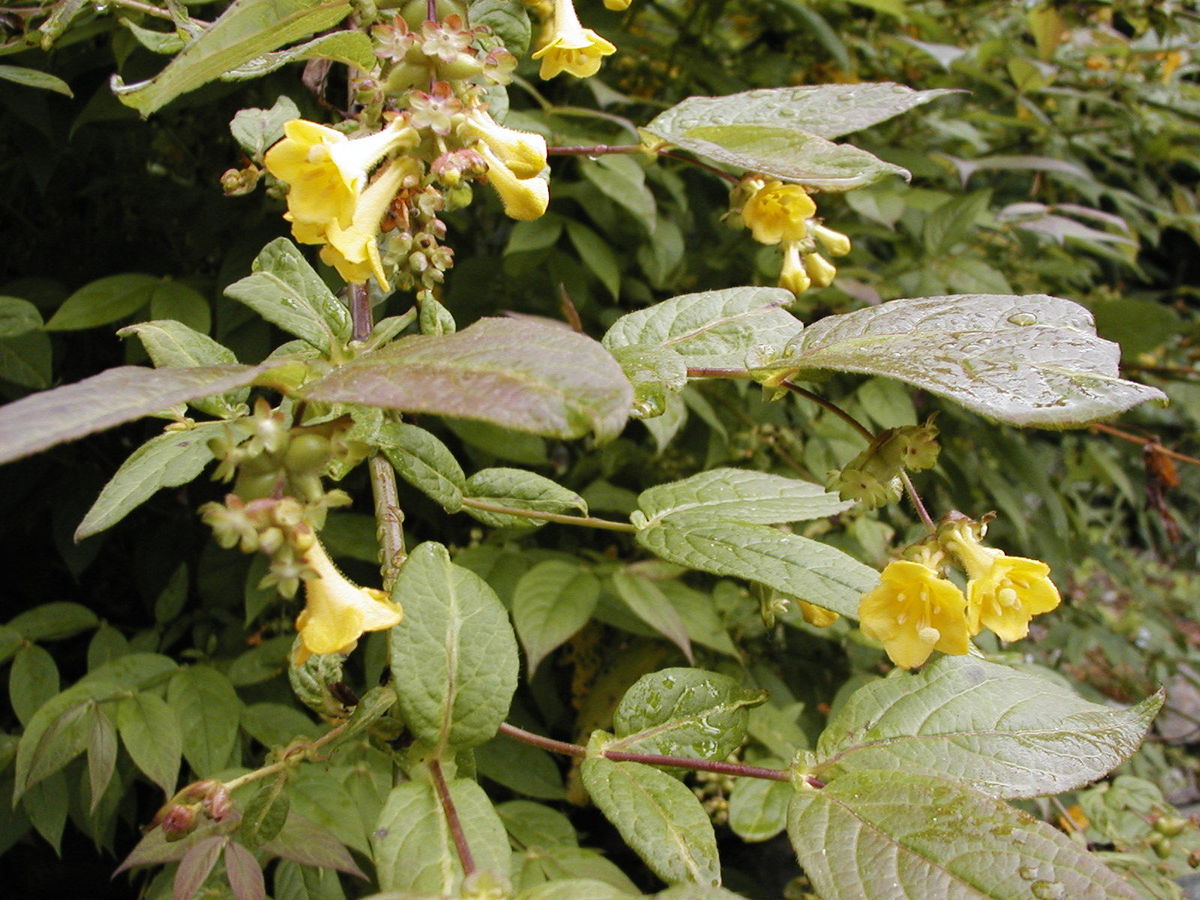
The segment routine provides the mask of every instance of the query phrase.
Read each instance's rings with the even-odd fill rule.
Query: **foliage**
[[[1195,290],[1198,19],[1174,5],[654,0],[359,3],[265,0],[193,5],[62,1],[1,11],[4,163],[12,186],[0,327],[0,450],[11,508],[2,535],[12,558],[0,650],[10,701],[0,741],[0,848],[29,872],[47,845],[74,867],[97,851],[148,898],[514,897],[1171,898],[1200,855],[1200,830],[1172,806],[1194,787],[1196,532]]]

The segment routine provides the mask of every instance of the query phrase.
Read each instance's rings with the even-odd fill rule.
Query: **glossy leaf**
[[[76,541],[110,528],[162,488],[187,484],[196,478],[214,457],[207,444],[210,439],[223,433],[224,423],[203,423],[185,431],[168,431],[148,441],[130,455],[105,486],[74,534]]]
[[[517,683],[519,665],[516,640],[506,612],[493,590],[475,573],[451,563],[445,547],[432,541],[415,546],[400,571],[391,596],[404,606],[405,618],[391,633],[391,668],[396,684],[405,686],[397,695],[404,720],[417,737],[435,744],[441,751],[466,749],[492,738],[506,715]]]
[[[182,736],[177,719],[169,706],[157,694],[142,692],[121,700],[117,707],[117,725],[121,740],[135,765],[168,796],[173,793],[177,782],[182,754]]]
[[[1133,900],[1137,895],[1114,872],[1059,830],[986,795],[949,780],[924,774],[866,770],[837,778],[819,790],[796,791],[788,815],[788,835],[801,864],[822,900],[1024,900],[1031,897],[1070,900]]]
[[[781,349],[802,330],[802,323],[784,308],[794,302],[794,296],[784,289],[761,287],[738,287],[679,296],[623,316],[613,324],[603,338],[603,345],[615,353],[619,348],[647,346],[670,350],[682,357],[688,367],[745,370],[747,352],[758,345]]]
[[[241,703],[227,677],[216,670],[206,666],[193,666],[179,669],[171,678],[168,687],[168,703],[175,714],[181,731],[183,755],[197,775],[203,777],[215,774],[230,764],[237,739]]]
[[[818,742],[815,774],[824,781],[849,771],[891,769],[949,776],[993,796],[1013,798],[1055,794],[1085,786],[1109,772],[1136,752],[1163,700],[1161,692],[1130,708],[1121,709],[1089,702],[1057,683],[1035,675],[973,658],[946,656],[916,674],[903,674],[866,685],[855,692],[833,717]]]
[[[587,504],[578,494],[541,475],[521,469],[502,467],[482,469],[467,480],[464,493],[468,498],[524,510],[561,514],[587,513]],[[469,506],[464,510],[478,520],[492,527],[507,527],[530,528],[545,524],[545,520],[499,512],[494,512]]]
[[[202,397],[220,394],[251,383],[262,370],[262,366],[217,366],[175,369],[150,369],[132,366],[123,366],[108,370],[79,382],[32,395],[0,407],[0,462],[8,462],[125,422],[158,412],[179,403]]]
[[[379,432],[380,445],[395,469],[407,482],[441,505],[446,512],[457,512],[462,507],[462,496],[466,481],[462,468],[450,450],[433,434],[417,426],[405,423],[385,423]]]
[[[774,588],[789,597],[806,600],[851,618],[857,618],[858,602],[863,594],[873,589],[878,582],[878,573],[832,546],[767,526],[729,522],[704,524],[689,523],[686,528],[673,526],[668,520],[637,532],[637,542],[661,558],[693,569],[760,582]]]
[[[538,564],[525,573],[517,583],[512,602],[512,615],[517,634],[525,651],[527,673],[532,676],[542,659],[574,634],[588,622],[599,598],[600,584],[596,577],[576,564],[558,560],[550,560]]]
[[[146,117],[179,96],[214,80],[251,60],[286,44],[333,27],[350,12],[349,5],[339,0],[235,0],[208,28],[192,41],[156,77],[127,86],[118,75],[112,77],[112,88],[120,100]]]
[[[380,887],[385,891],[427,892],[439,896],[457,896],[463,873],[443,809],[429,780],[421,779],[402,784],[392,789],[372,833],[372,842]],[[483,789],[475,781],[455,778],[447,786],[476,865],[481,870],[507,877],[511,866],[511,854],[504,826]]]
[[[247,305],[265,319],[306,342],[329,357],[350,338],[351,326],[349,311],[333,294],[309,264],[299,249],[287,238],[279,238],[265,246],[253,262],[251,274],[226,288],[226,295]]]
[[[669,883],[684,882],[715,886],[720,884],[720,863],[712,823],[695,795],[681,782],[656,768],[638,763],[613,761],[602,758],[588,758],[581,765],[583,784],[592,800],[621,834],[625,841],[660,878]]]
[[[1118,378],[1119,347],[1096,336],[1090,312],[1079,305],[1056,297],[976,294],[900,300],[846,314],[825,318],[810,326],[790,345],[788,359],[772,367],[792,369],[791,377],[801,379],[820,370],[864,373],[898,379],[945,397],[987,417],[1018,426],[1073,427],[1116,414],[1148,400],[1162,400],[1165,396],[1157,389]]]
[[[307,396],[319,401],[356,403],[378,407],[480,420],[515,430],[567,439],[594,432],[599,440],[611,439],[624,427],[633,393],[619,366],[597,341],[560,326],[529,319],[484,319],[461,331],[444,335],[417,335],[404,337],[381,350],[354,359],[307,387]]]
[[[823,486],[801,480],[747,469],[713,468],[682,480],[653,487],[639,494],[638,503],[650,527],[664,520],[683,528],[689,523],[703,524],[721,520],[758,524],[786,523],[828,517],[844,511],[853,505],[826,491]]]
[[[613,715],[615,739],[606,744],[606,750],[717,760],[723,759],[740,746],[746,735],[747,708],[765,700],[765,692],[746,689],[729,676],[693,668],[668,668],[642,677],[624,694]]]

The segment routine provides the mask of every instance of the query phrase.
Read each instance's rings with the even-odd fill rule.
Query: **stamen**
[[[936,644],[941,639],[940,631],[936,628],[928,625],[918,630],[917,635],[922,642],[931,646]]]
[[[1018,592],[1012,588],[1003,588],[998,593],[998,598],[1001,605],[1011,608],[1019,608],[1020,602]]]

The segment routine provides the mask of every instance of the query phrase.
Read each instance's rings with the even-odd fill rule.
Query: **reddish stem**
[[[516,740],[550,751],[580,758],[586,757],[587,750],[581,745],[558,741],[532,733],[507,723],[501,723],[499,733]]]
[[[469,876],[477,870],[468,843],[447,785],[440,767],[440,762],[434,760],[429,763],[429,767],[435,790],[446,817],[463,870],[465,876]]]

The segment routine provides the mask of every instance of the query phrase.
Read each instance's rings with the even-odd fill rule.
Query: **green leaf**
[[[459,511],[462,506],[462,497],[466,482],[465,474],[454,455],[437,437],[420,427],[405,423],[385,423],[378,433],[379,445],[397,472],[410,484],[427,495],[450,513]]]
[[[88,731],[87,748],[88,778],[91,801],[88,811],[94,814],[110,783],[115,770],[117,751],[117,739],[116,728],[106,712],[97,705],[89,708],[87,726]]]
[[[685,627],[692,644],[701,644],[740,661],[743,657],[730,637],[725,625],[717,611],[713,596],[708,593],[695,590],[676,580],[667,579],[654,581],[674,608]]]
[[[43,325],[42,316],[35,305],[23,299],[6,296],[0,296],[0,337],[11,337],[41,329]]]
[[[59,771],[84,750],[88,739],[86,724],[88,711],[95,706],[97,700],[111,697],[122,691],[119,686],[107,682],[89,681],[79,683],[43,703],[31,717],[18,744],[15,765],[14,803],[31,787]]]
[[[740,746],[746,734],[748,708],[764,702],[765,692],[746,689],[729,676],[693,668],[668,668],[641,677],[625,694],[614,713],[613,722],[616,739],[606,743],[605,750],[719,760],[723,759]]]
[[[149,309],[149,315],[152,320],[175,320],[198,332],[206,333],[211,329],[212,321],[211,309],[207,298],[198,291],[184,283],[164,279],[157,285],[153,293]]]
[[[240,146],[252,159],[261,160],[264,151],[284,136],[283,126],[288,121],[301,117],[300,111],[293,100],[285,95],[281,95],[270,109],[253,108],[241,109],[234,116],[230,124],[231,133]]]
[[[476,769],[479,775],[486,777],[519,794],[546,800],[564,800],[566,796],[562,776],[553,756],[542,750],[501,735],[497,736],[474,749]]]
[[[7,626],[20,634],[25,641],[58,640],[73,636],[83,631],[95,628],[100,622],[95,613],[83,605],[68,601],[57,601],[37,606],[19,614],[8,622]]]
[[[392,788],[372,834],[372,842],[380,887],[385,891],[427,892],[442,897],[458,896],[463,874],[444,811],[430,783],[422,778]],[[511,853],[504,826],[483,789],[474,780],[454,779],[447,785],[462,828],[478,869],[507,877],[511,867]]]
[[[745,370],[747,351],[760,346],[781,349],[804,328],[802,323],[784,309],[795,300],[790,292],[779,288],[739,287],[729,289],[682,295],[623,316],[614,323],[603,338],[603,345],[615,353],[619,348],[647,345],[671,350],[683,357],[688,367]]]
[[[81,330],[108,324],[127,317],[143,307],[148,306],[161,280],[155,276],[134,273],[113,275],[88,283],[67,298],[45,325],[47,331],[57,331]]]
[[[162,488],[186,484],[197,478],[214,456],[207,444],[210,439],[223,433],[224,423],[205,423],[184,431],[168,431],[146,442],[130,455],[106,485],[76,530],[74,537],[77,541],[110,528]]]
[[[112,88],[121,101],[146,117],[181,94],[194,90],[253,59],[295,40],[301,39],[334,26],[350,13],[349,4],[336,0],[235,0],[205,31],[192,41],[154,78],[127,86],[118,75],[112,77]]]
[[[786,826],[790,801],[795,790],[790,783],[758,778],[745,777],[736,779],[729,797],[729,827],[742,839],[749,842],[757,842],[769,840],[783,831]],[[781,760],[773,758],[755,760],[755,765],[771,768],[784,768],[786,764]]]
[[[836,84],[760,89],[718,97],[691,97],[658,115],[645,129],[669,141],[694,128],[711,125],[765,125],[777,127],[786,122],[785,127],[830,139],[867,128],[944,95],[958,93],[949,89],[915,91],[900,84],[884,83]]]
[[[525,573],[517,583],[512,602],[513,621],[526,655],[528,673],[531,678],[542,660],[585,625],[591,617],[600,593],[600,584],[596,577],[575,563],[551,559],[538,564]]]
[[[182,753],[197,776],[206,777],[230,766],[237,741],[241,703],[228,679],[215,669],[205,666],[192,666],[177,670],[171,678],[168,687],[168,703],[175,714],[182,736]]]
[[[818,485],[798,479],[745,469],[714,468],[676,482],[656,486],[645,491],[638,498],[639,507],[647,518],[647,528],[665,521],[683,528],[689,523],[702,524],[726,520],[764,525],[809,520],[835,515],[853,506]]]
[[[48,73],[25,67],[6,65],[0,65],[0,80],[4,80],[23,86],[52,91],[71,97],[75,96],[69,85],[61,79]]]
[[[181,369],[151,369],[133,366],[124,366],[108,370],[79,382],[26,397],[0,408],[0,463],[14,460],[65,442],[151,414],[192,399],[224,393],[252,382],[264,366],[219,366]]]
[[[537,846],[526,849],[520,858],[520,868],[513,881],[521,890],[517,897],[558,898],[562,900],[605,900],[609,898],[639,898],[643,896],[630,879],[613,863],[596,850],[574,846]],[[575,892],[564,892],[559,889],[559,885],[571,887]]]
[[[249,735],[269,749],[283,747],[298,738],[315,739],[320,735],[320,728],[303,712],[293,706],[286,705],[279,703],[261,702],[245,706],[242,710],[240,718],[240,726]]]
[[[637,542],[661,558],[694,569],[761,582],[790,597],[802,599],[856,620],[859,598],[878,584],[878,573],[834,547],[763,525],[723,522],[706,525],[691,523],[685,528],[674,527],[668,520],[659,525],[637,532]]]
[[[582,781],[589,795],[626,842],[658,876],[668,883],[685,882],[715,886],[720,884],[720,863],[712,823],[697,797],[682,782],[651,766],[629,762],[615,762],[602,758],[589,758],[581,764]]]
[[[519,58],[527,53],[532,35],[532,28],[527,10],[519,0],[472,0],[469,10],[470,25],[474,28],[484,24],[501,40],[510,53]]]
[[[514,900],[575,900],[585,897],[589,900],[635,900],[643,896],[640,892],[632,893],[620,889],[604,881],[581,877],[569,877],[569,878],[550,880],[534,886],[521,890],[515,895]],[[569,864],[562,867],[565,872],[577,873],[580,869],[573,858]],[[547,854],[539,853],[538,860]]]
[[[1017,426],[1073,427],[1116,414],[1148,400],[1164,400],[1164,394],[1153,388],[1118,378],[1119,347],[1096,336],[1090,312],[1073,302],[1045,295],[966,295],[898,300],[848,314],[826,317],[808,328],[790,346],[788,359],[771,367],[794,367],[790,377],[801,378],[821,370],[864,373],[898,379],[945,397],[981,415]]]
[[[238,832],[240,840],[252,849],[275,838],[285,825],[289,810],[289,802],[282,789],[286,786],[286,778],[277,778],[262,786],[246,806]]]
[[[590,228],[578,222],[568,221],[566,227],[569,239],[585,264],[600,281],[615,300],[620,295],[620,267],[616,256],[606,241]]]
[[[405,686],[399,694],[399,704],[408,727],[419,737],[436,745],[441,753],[466,749],[492,738],[506,716],[517,682],[519,665],[516,640],[505,609],[488,584],[472,572],[451,563],[445,546],[427,541],[413,549],[396,579],[391,596],[404,607],[405,619],[393,629],[391,641],[391,668],[396,684]]]
[[[177,669],[177,664],[168,657],[153,653],[127,653],[90,671],[80,683],[100,682],[118,686],[123,689],[130,690],[140,689],[163,682],[163,676]]]
[[[615,361],[599,343],[564,327],[525,319],[483,319],[456,334],[407,336],[380,350],[354,359],[308,386],[307,395],[316,401],[356,403],[404,411],[482,420],[511,429],[571,440],[594,430],[598,440],[612,439],[623,429],[632,400],[632,389]]]
[[[530,511],[565,514],[577,511],[587,515],[587,506],[582,497],[545,477],[525,470],[505,467],[495,467],[478,471],[467,480],[464,493],[469,498]],[[545,520],[503,513],[492,512],[468,506],[464,510],[473,517],[491,527],[507,527],[530,528],[545,524]]]
[[[312,268],[298,248],[288,238],[278,238],[264,247],[252,264],[252,274],[230,285],[225,291],[226,295],[247,305],[266,320],[306,342],[327,356],[333,356],[350,337],[352,330],[349,312]]]
[[[121,329],[116,333],[123,337],[135,334],[140,340],[157,368],[236,364],[237,360],[233,352],[206,335],[174,319],[164,319],[134,324]],[[218,418],[229,418],[240,413],[249,393],[248,388],[242,388],[229,394],[193,400],[190,404],[201,411]]]
[[[677,646],[689,662],[695,662],[686,625],[662,590],[653,580],[625,572],[616,572],[612,577],[612,584],[621,600],[637,617]]]
[[[57,854],[61,854],[61,839],[67,818],[70,804],[70,794],[64,774],[57,772],[31,786],[23,798],[23,808],[31,823],[38,832],[54,849]]]
[[[581,171],[585,179],[592,184],[606,197],[627,210],[644,226],[648,234],[654,234],[656,228],[657,208],[655,198],[645,182],[645,170],[639,162],[629,156],[611,154],[602,156],[594,162],[588,161],[582,165]]]
[[[182,755],[182,736],[178,722],[170,707],[157,694],[142,692],[121,700],[117,707],[117,726],[120,737],[135,765],[168,796],[175,791]]]
[[[52,373],[52,346],[48,335],[40,332],[28,332],[14,337],[0,337],[0,378],[24,386],[37,389],[43,389],[50,386]]]
[[[15,655],[25,642],[23,636],[16,630],[7,625],[0,625],[0,664],[6,662]]]
[[[22,725],[27,725],[34,714],[45,702],[60,692],[60,678],[58,668],[52,655],[46,650],[36,644],[24,644],[15,655],[9,675],[8,691],[12,709]]]
[[[1026,900],[1032,896],[1044,900],[1133,900],[1137,895],[1114,872],[1063,833],[988,796],[948,780],[929,775],[888,770],[851,773],[833,780],[820,790],[798,790],[793,797],[788,818],[788,835],[801,864],[822,900]]]
[[[579,844],[575,827],[564,814],[546,805],[524,800],[514,800],[497,805],[496,810],[512,839],[518,847],[575,847]]]
[[[1163,700],[1161,692],[1130,708],[1118,709],[1089,702],[1057,683],[1038,676],[974,658],[946,656],[919,672],[872,682],[856,691],[831,719],[818,744],[815,774],[824,781],[850,771],[891,769],[948,776],[998,798],[1035,797],[1080,788],[1108,773],[1136,752]]]
[[[300,45],[282,51],[268,52],[224,73],[221,77],[225,81],[254,79],[265,75],[295,61],[315,59],[325,59],[368,70],[375,64],[372,41],[365,33],[358,31],[339,31],[320,36]]]
[[[955,245],[966,240],[983,214],[987,211],[992,192],[988,189],[952,198],[931,212],[924,222],[923,240],[928,256],[934,258],[944,255]]]
[[[186,45],[187,39],[178,30],[160,31],[142,27],[126,18],[122,17],[117,20],[130,32],[141,46],[154,53],[165,55],[175,55]]]

